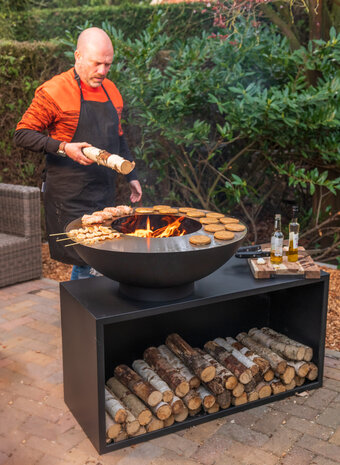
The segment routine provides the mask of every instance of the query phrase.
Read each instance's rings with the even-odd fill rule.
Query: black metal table
[[[196,282],[194,294],[184,299],[160,303],[129,300],[118,294],[118,283],[104,277],[60,283],[64,385],[65,402],[97,450],[101,454],[173,432],[243,410],[281,399],[303,390],[317,388],[322,386],[329,274],[322,272],[320,279],[309,280],[299,277],[284,277],[255,281],[246,261],[233,258],[210,276]],[[317,379],[287,392],[235,407],[231,407],[213,414],[201,414],[160,430],[106,445],[105,432],[104,386],[106,380],[112,376],[115,365],[123,363],[131,365],[132,361],[141,357],[147,347],[163,344],[168,333],[177,332],[194,347],[202,347],[205,342],[216,337],[234,336],[239,332],[262,326],[268,326],[312,347],[314,353],[313,362],[319,366],[319,374]]]

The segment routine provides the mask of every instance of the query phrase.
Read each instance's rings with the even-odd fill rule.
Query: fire
[[[145,229],[137,229],[132,233],[128,233],[127,235],[139,237],[143,237],[148,238],[150,237],[155,238],[159,238],[175,236],[181,236],[186,233],[185,229],[181,231],[180,229],[181,223],[185,216],[179,218],[174,221],[170,222],[172,218],[166,217],[162,218],[169,222],[169,224],[163,227],[153,230],[150,224],[150,219],[148,215]]]

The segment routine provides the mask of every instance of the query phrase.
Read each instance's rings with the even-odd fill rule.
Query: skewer
[[[57,242],[68,240],[72,240],[72,238],[70,237],[66,237],[68,238],[57,239],[56,242]]]
[[[49,234],[49,236],[56,236],[61,235],[68,234],[68,232],[64,232],[60,233],[57,233]]]

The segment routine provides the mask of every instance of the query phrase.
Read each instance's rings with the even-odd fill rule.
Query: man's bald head
[[[113,57],[113,47],[110,39],[106,32],[99,28],[93,27],[85,30],[78,36],[77,49],[75,52],[75,68],[82,81],[92,87],[99,87],[107,74],[112,63]]]

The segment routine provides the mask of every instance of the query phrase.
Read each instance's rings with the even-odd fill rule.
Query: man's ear
[[[78,49],[77,49],[74,54],[76,62],[81,60],[81,54]]]

